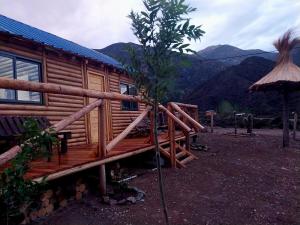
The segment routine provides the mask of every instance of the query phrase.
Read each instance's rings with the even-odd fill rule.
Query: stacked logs
[[[28,209],[28,206],[23,206],[20,210],[24,215],[24,219],[22,223],[20,224],[28,224],[31,222],[43,217],[48,216],[53,213],[53,211],[59,208],[62,208],[67,206],[69,200],[75,199],[78,200],[82,200],[85,194],[86,195],[88,191],[86,185],[80,180],[74,185],[68,186],[66,190],[64,191],[59,187],[54,190],[49,189],[44,193],[41,196],[35,203],[36,207],[36,209]],[[69,193],[73,193],[71,196],[67,194]]]
[[[75,199],[77,200],[81,200],[83,196],[83,195],[87,193],[86,185],[82,183],[77,183],[76,188],[76,192]]]

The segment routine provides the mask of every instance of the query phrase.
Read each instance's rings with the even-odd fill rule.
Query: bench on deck
[[[37,122],[38,126],[40,130],[44,130],[50,127],[51,125],[49,121],[46,117],[39,116],[35,117],[13,116],[0,116],[0,150],[2,154],[4,152],[15,145],[19,145],[23,135],[25,131],[24,124],[25,121],[29,119],[35,119]],[[71,137],[71,132],[58,132],[57,135],[58,140],[59,138],[60,144],[58,154],[67,152],[68,149],[67,142]],[[52,152],[52,145],[50,142],[48,149],[48,151]]]

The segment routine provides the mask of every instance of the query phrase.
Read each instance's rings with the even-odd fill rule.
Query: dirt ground
[[[206,133],[201,134],[198,141],[210,147],[209,152],[193,152],[200,158],[189,163],[186,169],[175,169],[167,168],[163,169],[166,197],[171,225],[197,224],[202,225],[244,225],[248,224],[275,225],[300,225],[300,143],[292,143],[293,148],[285,152],[280,148],[281,142],[281,133],[277,130],[264,130],[256,131],[256,137],[236,137],[224,134],[230,131],[218,128],[214,134]],[[74,202],[64,209],[56,212],[41,224],[46,225],[102,225],[125,224],[137,225],[146,224],[164,224],[160,202],[156,172],[148,173],[129,182],[129,184],[138,187],[146,192],[145,202],[139,202],[133,205],[117,206],[109,206],[102,204],[98,198],[92,197],[80,203]]]

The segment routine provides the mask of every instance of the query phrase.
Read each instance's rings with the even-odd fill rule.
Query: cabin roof
[[[97,51],[80,45],[42,30],[12,19],[0,14],[0,32],[7,33],[11,35],[18,36],[38,43],[44,45],[52,47],[66,52],[86,58],[94,60],[117,68],[122,69],[122,65],[116,60],[108,56]]]

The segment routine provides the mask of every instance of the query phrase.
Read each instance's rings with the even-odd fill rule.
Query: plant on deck
[[[157,128],[158,106],[160,101],[162,101],[168,92],[176,73],[174,64],[171,59],[174,54],[193,53],[195,52],[189,48],[190,44],[185,42],[193,40],[199,40],[204,33],[200,26],[191,25],[188,15],[196,10],[185,3],[185,0],[144,0],[145,11],[137,12],[132,11],[129,15],[132,23],[132,29],[134,34],[137,38],[141,45],[141,57],[138,57],[134,49],[129,49],[130,61],[130,65],[126,67],[135,81],[138,88],[153,107],[154,115],[154,140],[156,148],[156,157],[160,186],[161,197],[166,223],[169,224],[166,205],[164,197],[160,164],[160,157]]]
[[[16,217],[22,216],[22,207],[24,211],[32,207],[34,199],[38,198],[45,187],[45,182],[37,183],[24,177],[26,173],[30,168],[30,162],[35,159],[43,157],[49,157],[49,148],[50,144],[56,144],[57,140],[53,132],[49,132],[41,131],[36,120],[32,119],[29,119],[24,122],[24,127],[25,131],[23,136],[23,140],[29,140],[31,141],[26,141],[21,146],[22,150],[13,160],[9,162],[9,166],[0,174],[0,222],[6,221],[6,225],[12,221],[15,221]]]

